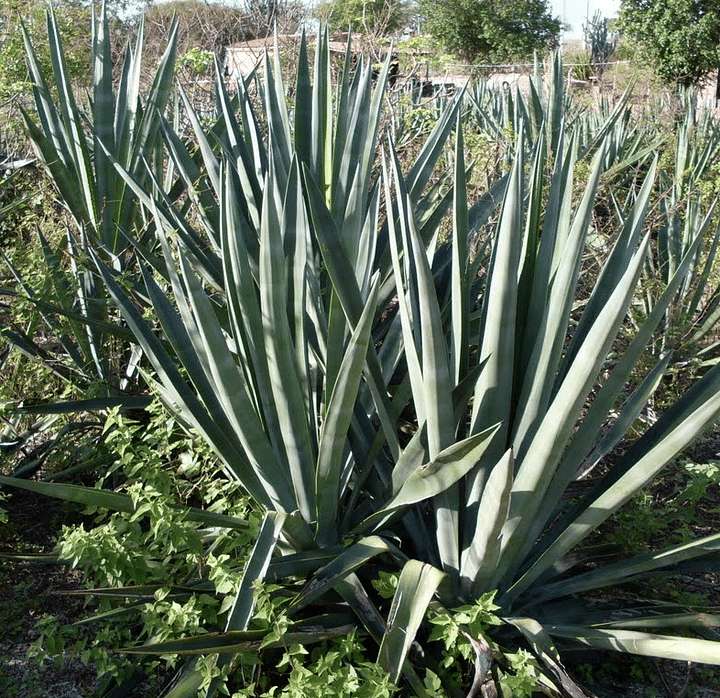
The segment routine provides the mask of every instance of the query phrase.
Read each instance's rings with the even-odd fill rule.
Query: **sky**
[[[562,21],[571,25],[571,29],[564,35],[566,39],[583,39],[582,28],[588,14],[591,19],[596,11],[600,11],[604,17],[613,18],[618,15],[621,0],[551,0],[553,14],[560,17]]]

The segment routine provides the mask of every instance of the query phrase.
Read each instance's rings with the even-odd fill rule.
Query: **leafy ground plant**
[[[149,619],[126,654],[183,657],[170,697],[212,695],[221,689],[252,695],[254,655],[299,667],[303,647],[344,637],[353,627],[366,634],[388,682],[421,696],[451,693],[586,695],[561,665],[557,645],[578,645],[718,664],[717,617],[672,605],[603,600],[602,589],[706,560],[716,550],[720,533],[603,565],[584,544],[589,536],[720,415],[720,367],[711,368],[598,478],[578,490],[577,479],[596,468],[627,432],[667,369],[670,354],[661,354],[628,395],[625,389],[701,244],[700,229],[651,309],[635,326],[626,322],[645,263],[650,238],[642,231],[657,167],[652,163],[589,295],[579,291],[592,210],[614,122],[606,123],[593,147],[595,157],[577,200],[573,183],[580,136],[565,126],[561,82],[554,82],[545,128],[527,132],[520,120],[508,176],[498,182],[499,212],[485,200],[468,208],[460,95],[446,108],[413,165],[403,167],[390,140],[378,138],[387,63],[373,88],[371,67],[348,59],[337,85],[332,84],[327,37],[320,35],[312,71],[302,42],[293,105],[269,59],[257,88],[260,106],[249,97],[250,80],[240,83],[234,103],[221,82],[217,86],[220,119],[208,128],[194,118],[200,163],[167,121],[161,123],[165,146],[185,182],[194,216],[115,160],[113,165],[153,219],[157,253],[138,264],[143,282],[127,290],[101,253],[91,254],[98,273],[152,367],[147,376],[168,410],[217,456],[226,486],[248,498],[259,521],[248,554],[208,568],[204,563],[220,544],[247,548],[248,522],[238,519],[231,496],[215,511],[204,502],[176,502],[133,464],[124,491],[37,482],[0,481],[120,512],[118,521],[134,530],[139,553],[159,541],[152,555],[183,555],[195,569],[180,588],[160,586],[139,576],[129,588],[94,590],[96,595],[145,597]],[[454,128],[451,187],[445,191],[430,175]],[[397,575],[391,597],[384,600],[372,584],[384,572]],[[472,664],[465,672],[445,671],[452,650]],[[452,234],[442,243],[437,232],[450,207]],[[174,592],[197,605],[175,614]],[[470,255],[469,240],[481,237],[483,253]],[[72,557],[79,565],[97,541]],[[368,686],[391,691],[375,674]],[[162,628],[151,619],[160,608],[166,620]],[[115,549],[116,564],[134,564]],[[707,638],[692,633],[710,627]]]
[[[176,664],[172,658],[139,662],[113,652],[139,635],[159,640],[199,631],[217,624],[218,613],[224,613],[218,595],[232,595],[238,581],[231,569],[248,554],[261,520],[249,511],[246,500],[237,485],[217,477],[213,456],[201,445],[186,437],[156,402],[141,423],[113,410],[105,422],[106,437],[100,444],[98,483],[115,492],[127,506],[113,513],[93,506],[92,497],[85,498],[85,521],[63,527],[56,550],[58,559],[83,572],[86,587],[97,590],[82,622],[69,626],[55,614],[44,617],[38,625],[39,634],[30,652],[39,659],[74,658],[93,665],[106,684],[134,685],[142,672],[147,677],[162,676]],[[213,530],[213,512],[225,512],[214,518],[226,522],[230,516],[235,522],[235,534],[227,536],[225,529]],[[76,486],[68,486],[70,492],[83,492]],[[196,580],[202,575],[207,583],[198,585]]]

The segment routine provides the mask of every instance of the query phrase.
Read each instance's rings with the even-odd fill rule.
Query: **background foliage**
[[[627,36],[638,43],[646,60],[650,61],[661,77],[667,81],[685,86],[701,84],[720,64],[720,3],[715,0],[696,2],[692,0],[669,0],[665,2],[642,0],[623,0],[620,14],[619,27]]]
[[[314,11],[321,21],[334,31],[348,31],[364,33],[380,37],[394,34],[408,25],[413,11],[408,3],[395,0],[375,0],[371,2],[363,2],[359,0],[351,0],[347,2],[340,0],[328,0],[318,4]]]
[[[39,58],[46,70],[50,68],[50,54],[47,41],[46,3],[39,0],[1,0],[0,5],[0,106],[3,116],[0,132],[0,156],[23,157],[29,154],[24,147],[18,108],[27,105],[30,92],[30,78],[25,59],[25,49],[21,25],[25,26],[39,50]],[[58,21],[67,43],[66,60],[69,72],[77,89],[83,89],[89,87],[87,68],[91,53],[91,44],[88,29],[91,11],[85,3],[70,1],[58,3],[57,12]]]
[[[455,2],[451,0],[420,0],[419,5],[423,30],[437,38],[447,50],[470,62],[487,61],[499,62],[532,58],[534,50],[543,54],[557,44],[560,27],[560,21],[552,16],[547,0],[524,0],[520,2],[506,3],[500,1],[462,0]]]

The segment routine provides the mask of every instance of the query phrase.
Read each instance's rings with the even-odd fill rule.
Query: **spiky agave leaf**
[[[572,592],[572,577],[558,582],[558,577],[567,567],[565,556],[720,415],[717,374],[714,368],[671,408],[619,462],[594,491],[572,506],[562,503],[565,490],[600,441],[606,416],[613,410],[655,330],[687,272],[701,240],[703,227],[699,225],[685,254],[660,296],[659,306],[638,325],[623,357],[608,363],[608,356],[631,306],[643,268],[649,238],[642,231],[656,171],[652,165],[587,301],[577,309],[578,284],[597,186],[608,159],[600,146],[581,201],[573,212],[570,197],[577,142],[565,142],[560,127],[556,143],[556,171],[550,183],[546,216],[537,215],[544,199],[538,191],[546,163],[538,149],[533,162],[528,211],[524,212],[522,149],[518,146],[514,174],[509,181],[493,243],[493,252],[483,283],[479,357],[490,357],[476,381],[472,418],[475,430],[502,420],[496,455],[466,477],[466,484],[451,501],[446,492],[433,498],[438,522],[437,538],[446,572],[458,567],[467,593],[473,598],[500,586],[498,599],[509,622],[515,621],[513,610],[543,618],[543,603]],[[452,355],[452,331],[462,332],[462,325],[430,311],[427,299],[444,293],[418,267],[409,239],[394,233],[401,242],[393,256],[409,378],[419,427],[443,434],[432,418],[431,391],[426,389],[422,353],[430,349],[443,361]],[[684,654],[671,649],[674,639],[623,635],[627,630],[610,630],[562,622],[560,611],[540,622],[546,637],[561,636],[627,651]],[[702,540],[686,548],[611,566],[606,576],[597,571],[584,582],[584,589],[659,571],[664,565],[702,557],[713,540]],[[625,407],[618,425],[626,424],[652,392],[669,363],[667,357],[661,357]],[[399,228],[412,230],[413,210],[400,197]],[[412,449],[431,448],[431,440],[418,430]],[[511,447],[515,466],[500,468],[501,455]],[[586,415],[589,397],[602,371],[607,373]],[[706,657],[718,647],[704,639],[698,649]],[[690,616],[677,618],[677,625],[688,627],[695,621]],[[473,555],[473,549],[486,550],[489,542],[493,554]],[[601,448],[606,450],[620,434],[619,429]],[[456,388],[445,379],[430,386]],[[453,521],[465,521],[462,534]],[[538,651],[549,644],[537,641]]]

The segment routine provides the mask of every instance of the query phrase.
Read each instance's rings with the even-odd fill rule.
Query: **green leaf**
[[[510,449],[490,471],[479,505],[476,528],[474,534],[469,540],[462,554],[460,571],[463,585],[468,590],[472,590],[475,594],[485,592],[493,577],[500,554],[500,536],[509,510],[514,471],[514,460]]]
[[[320,570],[314,576],[298,594],[292,602],[291,609],[298,609],[309,604],[356,570],[369,560],[381,554],[388,554],[397,559],[403,560],[405,556],[393,545],[387,542],[378,536],[369,536],[358,541],[348,548]]]
[[[137,509],[129,495],[112,491],[61,483],[41,482],[8,477],[0,476],[0,484],[6,485],[48,496],[78,503],[88,506],[129,513],[135,513]],[[185,507],[176,507],[180,511],[187,512],[187,519],[193,521],[210,526],[246,530],[249,525],[246,521],[222,514],[195,508]]]
[[[523,159],[519,154],[516,159],[503,201],[501,216],[497,229],[483,303],[481,346],[479,360],[487,362],[476,386],[471,419],[471,430],[477,432],[499,422],[503,425],[497,435],[497,457],[504,453],[506,437],[509,427],[509,412],[512,395],[516,324],[517,290],[522,239],[520,234],[523,192],[522,173]],[[471,488],[471,499],[477,499],[479,480]],[[518,152],[523,152],[522,139],[518,145]]]
[[[267,633],[267,630],[247,630],[218,633],[210,633],[132,647],[122,648],[122,652],[128,654],[177,654],[181,655],[212,654],[228,654],[232,655],[259,649]],[[264,646],[271,649],[287,647],[296,643],[309,644],[346,635],[354,627],[347,622],[348,618],[345,614],[333,614],[326,617],[314,617],[292,623],[288,631],[277,640]]]
[[[497,581],[529,551],[535,539],[527,537],[528,531],[535,529],[538,524],[536,517],[538,510],[545,504],[544,499],[560,458],[574,427],[578,415],[608,351],[630,302],[645,256],[648,237],[634,255],[631,263],[624,270],[621,281],[613,288],[611,297],[602,309],[582,343],[544,417],[538,426],[532,441],[519,465],[514,482],[510,513],[503,534],[502,566],[498,571]]]
[[[246,631],[251,619],[255,605],[255,587],[258,582],[264,581],[270,560],[287,517],[276,512],[266,513],[255,543],[243,570],[241,583],[229,613],[225,629],[225,634],[240,631]],[[217,658],[216,667],[220,669],[229,665],[231,660],[229,656],[225,655]],[[214,679],[209,686],[207,693],[208,698],[216,693],[220,685],[219,679]]]
[[[318,539],[327,543],[335,543],[338,531],[338,504],[341,500],[341,480],[348,432],[366,359],[377,302],[379,284],[375,283],[365,308],[347,346],[326,412],[320,435],[316,476]]]
[[[532,618],[509,618],[505,620],[517,628],[531,645],[534,653],[548,668],[569,698],[587,698],[587,694],[571,679],[562,665],[559,654],[552,641],[542,625]]]
[[[430,459],[434,457],[454,440],[455,428],[450,375],[449,356],[435,285],[425,249],[416,231],[411,202],[403,180],[397,156],[393,149],[391,160],[399,222],[399,232],[393,221],[389,220],[391,249],[393,254],[393,265],[399,297],[406,355],[412,349],[412,362],[418,363],[410,377],[419,424],[427,423],[427,440]],[[401,255],[406,266],[401,270],[400,259]],[[390,199],[387,182],[386,197]]]
[[[667,463],[685,448],[720,415],[720,364],[710,371],[664,414],[622,458],[614,467],[610,477],[603,481],[558,523],[555,530],[549,532],[551,542],[545,551],[508,593],[509,598],[516,596],[519,591],[526,589],[558,559],[593,531],[636,492],[647,484],[664,468]]]
[[[197,698],[203,679],[201,672],[197,669],[197,657],[191,657],[185,661],[180,669],[176,672],[168,689],[162,693],[162,698]]]
[[[286,519],[285,515],[274,512],[268,512],[265,516],[256,540],[242,574],[242,580],[227,621],[225,631],[246,630],[252,615],[254,604],[254,585],[259,581],[263,581],[279,537]]]
[[[593,628],[574,626],[549,625],[545,628],[549,635],[569,640],[600,649],[613,650],[633,654],[692,662],[720,665],[720,642],[679,636],[668,636],[636,631]]]
[[[577,574],[567,579],[541,585],[536,590],[536,603],[542,600],[577,594],[594,589],[617,585],[639,579],[665,569],[671,570],[673,566],[685,561],[720,551],[720,534],[711,535],[642,555],[604,565],[583,574]]]
[[[438,495],[456,483],[474,467],[482,457],[500,427],[496,425],[480,433],[451,445],[430,461],[416,468],[404,481],[396,495],[380,510],[366,519],[356,527],[355,532],[376,531],[386,524],[390,517],[410,505]]]
[[[446,575],[436,568],[416,560],[409,560],[403,568],[388,616],[387,625],[380,647],[377,661],[390,675],[392,682],[397,683],[401,675],[407,654],[425,615],[429,603],[441,582]]]
[[[113,407],[129,410],[144,409],[152,403],[152,398],[147,396],[128,396],[111,397],[61,402],[55,402],[37,405],[22,405],[16,408],[18,412],[26,414],[62,414],[78,412],[104,411]]]
[[[289,180],[284,205],[279,201],[280,195],[272,161],[267,177],[260,227],[259,290],[265,347],[271,389],[280,431],[276,436],[275,449],[283,451],[292,482],[297,507],[308,522],[315,519],[316,505],[313,465],[315,453],[310,431],[311,427],[307,402],[308,387],[306,383],[305,359],[297,356],[306,347],[295,347],[289,311],[296,309],[287,301],[291,291],[286,272],[294,267],[295,259],[285,253],[286,236],[297,234],[305,244],[306,219],[297,217],[304,208],[299,190],[300,180],[296,175]],[[295,230],[296,221],[305,227]],[[304,271],[304,259],[298,259],[299,263]],[[297,174],[297,168],[293,168],[293,175]],[[303,314],[297,319],[302,322]],[[295,251],[292,245],[290,255]]]

